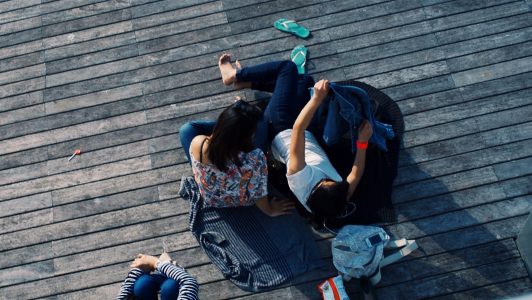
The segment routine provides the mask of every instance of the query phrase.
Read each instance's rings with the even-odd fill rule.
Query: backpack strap
[[[375,285],[381,280],[381,275],[380,270],[381,268],[399,260],[400,259],[408,255],[418,248],[418,246],[415,240],[399,239],[401,240],[390,240],[385,248],[389,249],[392,248],[399,248],[404,247],[395,253],[384,258],[380,263],[376,273],[369,278],[372,284]]]

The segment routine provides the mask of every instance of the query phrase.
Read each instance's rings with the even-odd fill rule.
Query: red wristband
[[[367,149],[368,145],[368,142],[362,143],[357,140],[356,145],[357,143],[357,148],[362,149]]]

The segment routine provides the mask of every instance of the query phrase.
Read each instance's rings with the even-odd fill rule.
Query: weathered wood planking
[[[330,261],[330,233],[314,232],[321,252],[329,264],[328,270],[307,273],[268,293],[246,294],[220,276],[187,230],[187,204],[177,195],[181,176],[191,174],[178,135],[181,124],[194,119],[211,120],[240,93],[250,100],[264,99],[264,94],[234,92],[220,83],[216,62],[220,54],[227,51],[247,65],[287,58],[293,46],[303,43],[309,50],[308,72],[332,80],[361,79],[382,89],[397,101],[405,116],[405,133],[394,197],[398,222],[385,227],[393,236],[417,238],[429,256],[416,252],[413,257],[383,269],[384,280],[376,291],[383,298],[492,298],[518,295],[532,289],[512,240],[517,234],[531,208],[532,187],[530,146],[532,120],[530,48],[531,2],[522,0],[322,1],[253,0],[243,1],[99,0],[51,1],[0,1],[0,189],[0,237],[3,242],[0,281],[0,294],[7,299],[40,297],[46,299],[113,298],[132,258],[139,252],[157,254],[166,249],[200,279],[202,298],[241,298],[321,299],[315,285],[336,273]],[[272,22],[280,18],[294,18],[313,33],[304,41],[271,28]],[[80,146],[84,153],[68,164],[65,159]],[[445,288],[417,290],[418,285],[436,287],[443,281]],[[350,296],[357,297],[356,287],[346,284]],[[502,272],[510,274],[503,278],[490,276]]]

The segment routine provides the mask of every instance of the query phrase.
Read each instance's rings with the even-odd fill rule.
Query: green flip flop
[[[307,49],[302,45],[298,45],[292,50],[291,55],[291,60],[296,64],[298,71],[299,74],[305,74],[305,69],[307,53]]]
[[[283,19],[279,19],[274,23],[274,27],[282,31],[286,32],[291,33],[302,38],[307,38],[310,32],[306,29],[307,28],[301,27],[293,20]]]

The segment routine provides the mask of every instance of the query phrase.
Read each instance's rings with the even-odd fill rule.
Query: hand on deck
[[[284,215],[291,214],[293,209],[295,208],[295,203],[290,199],[289,198],[281,200],[278,200],[278,197],[274,197],[272,201],[270,203],[271,211],[269,215],[270,217],[274,217]]]

